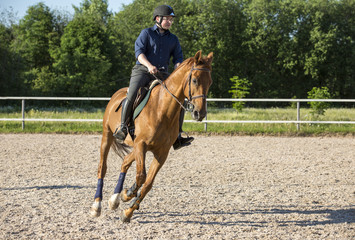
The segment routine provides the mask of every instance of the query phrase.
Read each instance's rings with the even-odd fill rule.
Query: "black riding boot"
[[[178,137],[173,145],[174,150],[177,150],[181,148],[182,147],[190,145],[191,143],[194,139],[193,137],[189,137],[188,134],[186,138],[183,138],[181,135],[182,131],[183,133],[182,128],[182,124],[183,126],[185,112],[183,108],[182,108],[180,113],[179,120],[179,133]]]
[[[128,123],[130,119],[132,111],[133,104],[134,103],[127,99],[126,99],[123,104],[122,106],[121,119],[121,124],[120,129],[118,128],[116,129],[114,134],[112,135],[119,141],[123,143],[128,133]]]

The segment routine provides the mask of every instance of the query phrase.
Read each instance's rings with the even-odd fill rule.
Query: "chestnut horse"
[[[131,202],[130,206],[120,214],[120,219],[124,222],[129,222],[132,216],[134,211],[138,209],[141,202],[152,187],[156,175],[166,160],[170,149],[179,134],[179,121],[180,109],[186,97],[192,106],[192,116],[194,120],[201,121],[206,115],[206,98],[209,88],[212,83],[211,74],[211,67],[213,56],[212,52],[206,57],[202,55],[201,51],[198,51],[195,56],[184,61],[164,82],[152,89],[151,95],[149,100],[138,117],[134,120],[135,128],[135,137],[133,141],[128,133],[124,144],[120,144],[113,138],[113,131],[117,128],[120,123],[121,116],[121,110],[115,111],[127,94],[127,88],[120,89],[113,95],[106,108],[103,121],[103,133],[100,152],[100,161],[98,169],[98,180],[97,189],[94,202],[90,210],[91,215],[97,217],[101,215],[101,208],[103,181],[107,168],[107,158],[111,145],[121,157],[128,152],[128,146],[133,147],[132,151],[124,157],[118,182],[113,194],[109,200],[109,207],[113,210],[119,206],[120,197],[125,202],[134,198]],[[126,174],[133,161],[136,161],[136,181],[130,189],[122,190]],[[145,160],[147,151],[152,151],[154,158],[149,168],[148,174],[146,173]],[[143,184],[140,194],[138,191]]]

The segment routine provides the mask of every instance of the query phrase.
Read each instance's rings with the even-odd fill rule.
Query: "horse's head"
[[[206,101],[208,90],[212,83],[211,73],[212,69],[213,52],[209,53],[207,57],[203,56],[201,50],[196,53],[197,54],[193,57],[193,61],[191,65],[191,69],[188,76],[186,83],[185,82],[184,94],[188,99],[188,100],[193,107],[192,114],[192,118],[198,121],[202,121],[202,120],[206,115],[207,111],[206,106]]]

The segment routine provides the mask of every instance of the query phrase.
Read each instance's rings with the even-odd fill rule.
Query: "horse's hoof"
[[[108,202],[109,206],[110,209],[113,210],[117,209],[119,206],[119,193],[115,193],[117,194],[113,194],[109,200]]]
[[[101,202],[94,202],[94,203],[91,207],[89,212],[92,217],[99,217],[101,214]]]
[[[128,218],[125,214],[125,210],[122,210],[120,216],[119,215],[120,220],[124,223],[130,223],[130,218]]]

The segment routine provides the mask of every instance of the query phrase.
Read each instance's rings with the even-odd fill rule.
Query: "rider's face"
[[[170,16],[165,16],[161,18],[163,18],[163,19],[161,23],[162,28],[167,30],[170,29],[171,26],[174,20],[174,18]],[[158,16],[157,19],[158,23],[159,22],[161,17]]]

